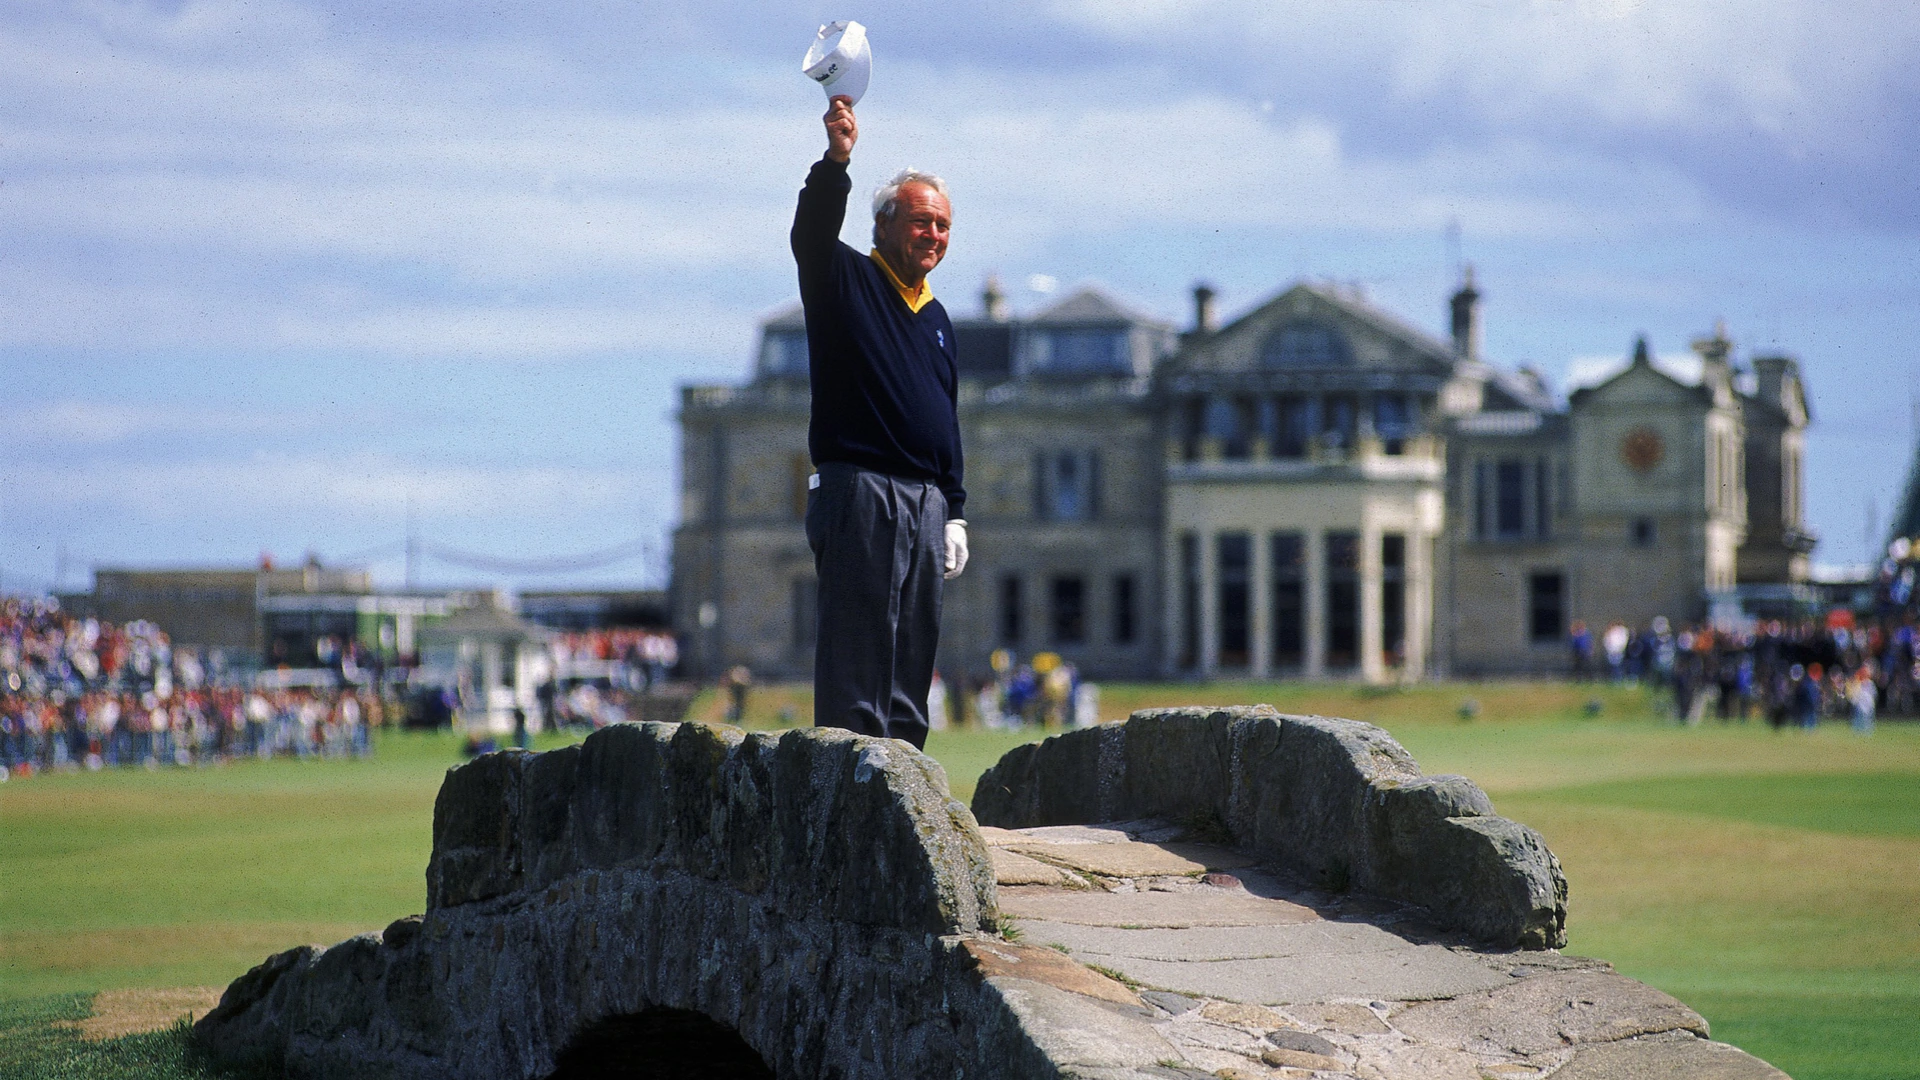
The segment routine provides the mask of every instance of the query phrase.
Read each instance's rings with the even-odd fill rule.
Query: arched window
[[[1342,366],[1352,363],[1351,348],[1344,334],[1338,327],[1328,323],[1302,320],[1288,323],[1267,339],[1262,348],[1260,362],[1265,367],[1319,367]]]

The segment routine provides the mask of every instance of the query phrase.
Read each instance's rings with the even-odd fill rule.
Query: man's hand
[[[945,522],[944,538],[945,542],[944,571],[944,578],[950,580],[959,576],[966,566],[969,555],[965,519],[953,519]]]
[[[852,98],[846,95],[838,95],[830,98],[830,107],[823,119],[829,142],[827,157],[839,163],[847,163],[858,137],[857,123],[854,115]]]

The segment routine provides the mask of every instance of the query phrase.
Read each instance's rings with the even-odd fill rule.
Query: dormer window
[[[1129,334],[1125,328],[1095,328],[1091,329],[1032,330],[1025,336],[1024,357],[1026,370],[1033,373],[1071,375],[1134,375],[1129,346]]]
[[[1398,456],[1404,453],[1406,440],[1414,434],[1411,406],[1407,396],[1399,394],[1382,394],[1374,396],[1374,427],[1385,454]]]
[[[1269,367],[1329,367],[1344,366],[1352,363],[1352,352],[1345,335],[1338,327],[1328,323],[1313,321],[1296,321],[1284,325],[1264,343],[1260,357],[1261,365]]]
[[[805,329],[785,330],[767,330],[763,335],[761,365],[762,372],[768,375],[805,377],[809,372],[809,355]]]

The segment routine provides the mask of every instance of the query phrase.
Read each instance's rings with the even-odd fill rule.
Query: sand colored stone
[[[1169,850],[1164,846],[1126,840],[1121,842],[1024,844],[1010,848],[1020,854],[1052,864],[1108,878],[1199,875],[1210,868],[1206,863]]]
[[[1786,1073],[1732,1046],[1676,1033],[1580,1047],[1567,1065],[1552,1074],[1554,1080],[1789,1080]]]
[[[1665,993],[1619,974],[1576,970],[1514,980],[1485,992],[1413,1006],[1394,1018],[1394,1026],[1406,1035],[1453,1048],[1472,1051],[1501,1050],[1524,1054],[1556,1049],[1571,1043],[1604,1043],[1634,1036],[1681,1030],[1707,1036],[1707,1023],[1699,1014]]]
[[[1206,1019],[1242,1027],[1255,1028],[1263,1031],[1295,1027],[1294,1023],[1287,1017],[1266,1007],[1235,1002],[1209,1001],[1202,1007],[1201,1014]]]
[[[1037,885],[1063,885],[1069,880],[1066,874],[1060,869],[1003,847],[989,847],[989,855],[992,861],[997,883],[1002,886]]]
[[[1391,1029],[1374,1012],[1363,1005],[1347,1003],[1311,1004],[1290,1006],[1286,1011],[1304,1026],[1354,1036],[1387,1034]]]
[[[1268,1065],[1278,1067],[1289,1067],[1310,1070],[1344,1072],[1348,1064],[1342,1060],[1324,1055],[1282,1048],[1273,1048],[1262,1052],[1262,1061]]]
[[[999,891],[999,905],[1002,915],[1019,919],[1036,919],[1090,926],[1181,928],[1185,927],[1283,925],[1320,920],[1318,915],[1303,905],[1257,897],[1243,891],[1200,887],[1184,892],[1139,891],[1126,893],[1107,893],[1031,887],[1010,887]]]
[[[1141,999],[1124,984],[1090,969],[1054,949],[1001,942],[970,940],[962,943],[961,948],[986,978],[1001,977],[1019,978],[1041,983],[1074,993],[1119,1004],[1143,1006]]]

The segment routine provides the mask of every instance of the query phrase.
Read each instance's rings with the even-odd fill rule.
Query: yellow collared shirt
[[[877,250],[873,248],[868,256],[877,264],[912,312],[918,314],[934,297],[927,281],[923,278],[917,289],[909,289],[900,279]]]

